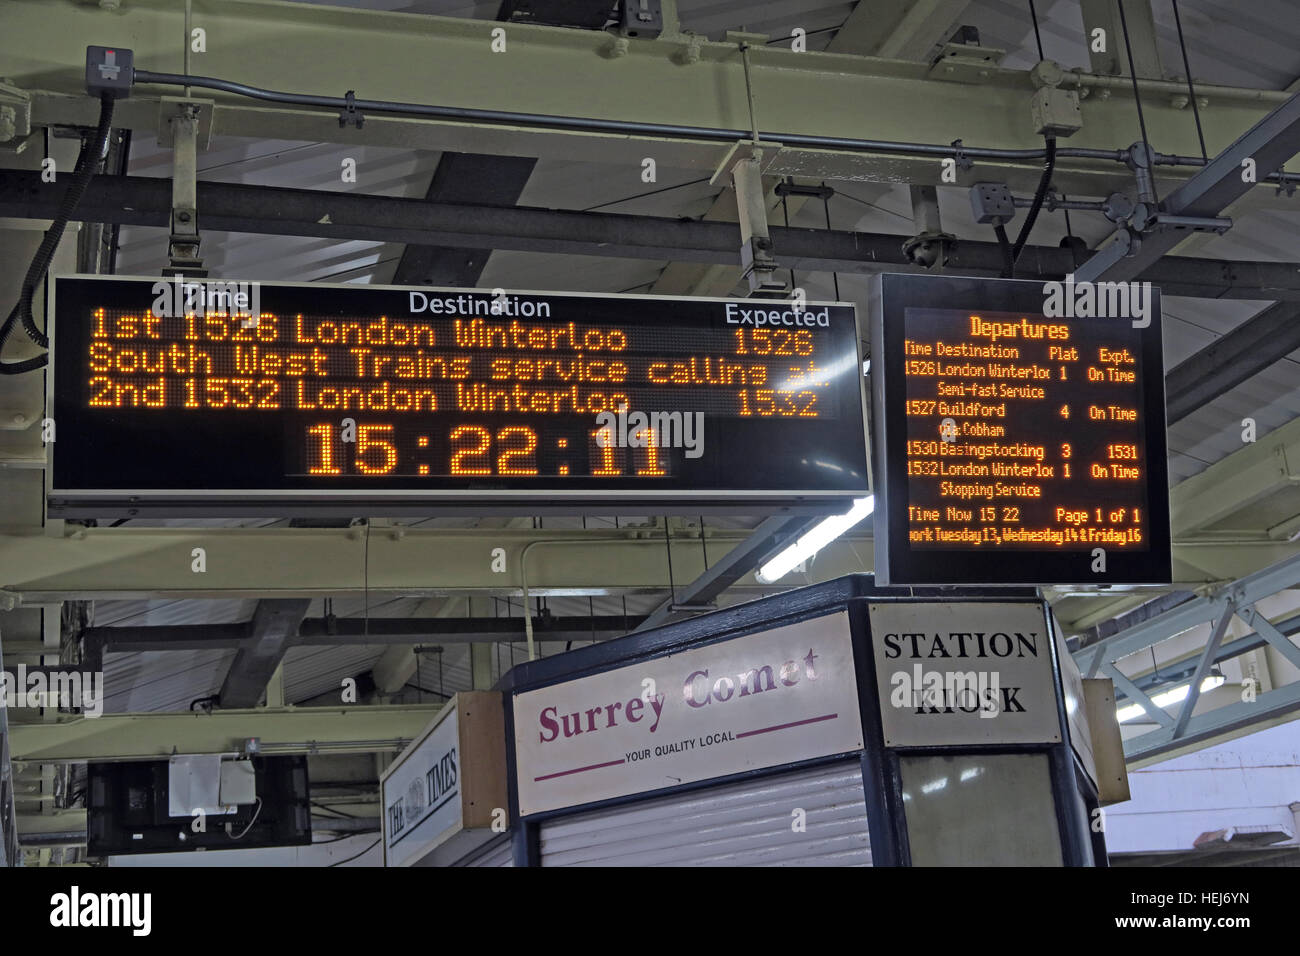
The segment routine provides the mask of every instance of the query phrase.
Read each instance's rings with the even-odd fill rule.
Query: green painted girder
[[[623,54],[609,33],[253,0],[195,0],[192,25],[206,31],[206,52],[190,54],[192,72],[275,90],[339,97],[352,88],[360,98],[537,114],[741,130],[751,127],[743,67],[736,44],[673,39],[628,41]],[[1042,147],[1030,121],[1031,82],[1027,72],[995,68],[932,79],[929,64],[834,53],[796,53],[773,44],[749,50],[757,123],[766,140],[783,133],[946,144],[961,138],[967,146],[1026,149]],[[703,142],[370,114],[362,130],[339,127],[336,111],[285,106],[210,90],[194,91],[217,102],[212,134],[516,155],[627,165],[630,182],[638,182],[642,158],[653,157],[659,166],[714,170],[732,142]],[[114,13],[72,0],[7,0],[0,43],[0,65],[15,85],[31,94],[31,124],[94,124],[98,106],[83,93],[85,46],[91,44],[131,47],[138,70],[183,73],[184,7],[173,0],[130,0]],[[773,153],[766,174],[938,184],[940,160],[788,147]],[[1066,85],[1081,89],[1084,126],[1065,146],[1122,149],[1140,137],[1127,78],[1067,74]],[[1266,114],[1282,93],[1201,86],[1207,145],[1213,155]],[[1178,83],[1145,80],[1143,103],[1152,144],[1162,152],[1200,155],[1193,120]],[[1130,183],[1126,168],[1103,160],[1066,160],[1059,162],[1055,182],[1068,193],[1101,195]],[[160,97],[182,95],[179,87],[141,87],[118,105],[114,124],[149,132],[160,127]],[[983,162],[960,174],[960,183],[1006,178],[1018,189],[1037,182],[1039,161]],[[1165,190],[1193,172],[1161,168]],[[505,52],[492,52],[492,30],[505,30]]]
[[[178,754],[242,753],[245,740],[256,737],[267,751],[277,754],[326,752],[333,753],[371,753],[383,750],[395,751],[418,735],[440,711],[438,705],[377,705],[330,708],[322,707],[217,711],[210,713],[107,714],[97,718],[80,718],[11,726],[10,746],[14,763],[55,763],[79,761],[158,759]]]

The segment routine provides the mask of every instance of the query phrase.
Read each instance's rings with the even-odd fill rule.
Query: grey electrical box
[[[220,803],[227,808],[242,805],[250,805],[256,802],[255,773],[252,760],[228,760],[221,763],[220,782]]]
[[[87,92],[96,96],[106,95],[112,98],[129,98],[134,78],[132,50],[114,47],[88,46],[86,50],[86,70],[85,81]]]
[[[1015,215],[1014,201],[1009,188],[1005,183],[975,183],[970,190],[970,198],[973,216],[976,222],[981,224],[1009,222]]]
[[[621,0],[621,30],[626,36],[653,39],[658,37],[663,29],[663,20],[660,0]]]
[[[1031,101],[1031,114],[1036,134],[1057,137],[1068,137],[1082,128],[1083,123],[1077,92],[1053,87],[1043,87],[1036,91]]]

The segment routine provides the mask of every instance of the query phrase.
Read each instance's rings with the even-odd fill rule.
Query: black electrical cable
[[[363,850],[351,857],[329,864],[329,868],[336,867],[346,864],[363,856],[379,844],[382,837],[375,841]]]
[[[321,845],[326,845],[347,840],[352,839],[359,835],[363,835],[382,832],[377,829],[365,829],[346,833],[342,836],[338,836],[330,839],[320,840],[314,840],[310,845],[314,846]],[[322,827],[322,831],[333,832],[329,827]]]
[[[4,346],[16,323],[20,321],[27,336],[41,348],[48,348],[48,336],[36,326],[31,310],[36,290],[45,277],[67,225],[86,190],[104,152],[110,132],[115,100],[107,95],[102,97],[99,120],[93,139],[84,142],[69,183],[50,228],[46,231],[23,280],[19,299],[0,328],[0,351]],[[0,374],[19,374],[45,367],[49,355],[40,355],[17,362],[0,362]]]
[[[1172,6],[1175,18],[1176,28],[1185,69],[1190,99],[1194,116],[1201,150],[1202,158],[1208,161],[1208,157],[1191,71],[1179,13],[1178,0],[1172,0]]]
[[[782,195],[781,199],[784,225],[787,229],[789,226],[789,219],[787,201],[787,197]],[[792,292],[797,288],[797,282],[794,269],[790,268],[790,281]],[[793,183],[792,179],[788,180]]]
[[[994,227],[998,242],[1004,258],[1004,269],[1002,275],[1003,279],[1012,277],[1014,270],[1014,260],[1011,246],[1004,225],[999,221]]]
[[[1040,30],[1034,0],[1028,0],[1029,10],[1030,10],[1037,47],[1038,54],[1040,61],[1045,59]]]
[[[810,31],[805,31],[804,36],[807,37],[829,32],[838,31],[842,29],[842,25]],[[766,41],[765,45],[770,45],[772,44],[797,39],[795,34],[780,37]]]
[[[586,207],[581,211],[588,212],[614,205],[646,198],[666,192],[678,189],[709,182],[711,177],[703,177],[686,182],[667,186],[646,192],[602,203],[590,207]]]
[[[824,211],[827,231],[831,232],[831,219],[829,213],[829,194],[823,194]],[[841,301],[840,291],[837,272],[832,271],[835,296],[836,301]],[[825,183],[823,180],[822,184],[823,190],[825,187]]]
[[[1011,253],[1010,277],[1014,277],[1015,266],[1024,247],[1044,201],[1053,174],[1056,155],[1056,138],[1049,136],[1045,138],[1046,154],[1043,171],[1031,205]]]

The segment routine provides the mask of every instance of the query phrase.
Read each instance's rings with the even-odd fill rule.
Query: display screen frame
[[[909,540],[905,354],[905,314],[906,308],[1020,313],[1030,316],[1043,315],[1044,282],[937,275],[883,274],[874,279],[871,335],[872,455],[876,487],[875,562],[877,581],[894,585],[1126,585],[1169,584],[1172,580],[1164,369],[1159,289],[1151,288],[1151,321],[1146,328],[1133,329],[1139,341],[1138,360],[1141,372],[1140,423],[1145,443],[1148,548],[1136,552],[1107,547],[1104,571],[1092,572],[1092,549],[1062,550],[1042,548],[1017,550],[913,548]],[[1108,322],[1132,324],[1121,318],[1051,318],[1054,323]],[[1015,434],[1011,440],[1032,440],[1031,436]]]
[[[451,514],[609,514],[613,504],[623,513],[654,514],[676,511],[745,514],[824,514],[845,512],[855,498],[871,493],[865,382],[862,375],[863,324],[854,303],[806,302],[799,307],[811,311],[831,307],[836,339],[833,349],[837,359],[848,347],[845,319],[851,317],[855,387],[834,385],[842,410],[839,422],[828,423],[842,438],[826,457],[849,456],[857,462],[856,441],[842,442],[844,434],[860,435],[861,466],[852,477],[832,478],[833,486],[811,487],[794,479],[759,487],[685,486],[647,487],[647,479],[539,476],[522,481],[503,476],[460,482],[457,487],[422,485],[417,477],[388,476],[367,487],[364,478],[326,488],[312,486],[312,479],[295,483],[289,475],[272,487],[180,487],[169,487],[166,459],[160,457],[159,479],[124,487],[122,481],[68,482],[64,475],[92,475],[84,449],[71,448],[92,410],[75,406],[77,390],[60,389],[59,378],[75,368],[59,358],[59,294],[66,308],[72,301],[78,313],[85,311],[87,296],[82,281],[124,285],[137,284],[173,281],[155,276],[92,276],[65,273],[50,282],[51,367],[47,375],[47,412],[58,421],[57,440],[49,445],[52,461],[47,470],[47,513],[57,517],[317,516],[348,515],[400,516]],[[504,290],[385,285],[260,282],[263,310],[277,311],[267,292],[308,297],[336,294],[350,302],[383,293],[492,297]],[[698,310],[701,305],[735,303],[744,309],[788,307],[788,300],[772,300],[505,290],[505,295],[550,300],[596,300],[606,312],[627,302],[629,314],[677,301]],[[746,461],[728,460],[718,471],[721,479],[747,474]],[[743,454],[763,454],[780,442],[746,442]],[[769,458],[762,464],[794,478],[798,469]],[[796,418],[774,417],[765,420],[793,425]],[[338,411],[339,416],[350,414],[360,422],[365,413]],[[89,342],[89,332],[79,332],[75,341]],[[365,309],[340,314],[370,315]],[[386,308],[375,306],[376,318]],[[112,452],[107,444],[98,453]]]

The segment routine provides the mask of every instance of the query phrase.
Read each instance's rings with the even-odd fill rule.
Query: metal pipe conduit
[[[208,88],[266,101],[319,108],[401,114],[453,120],[469,120],[483,123],[728,142],[752,139],[753,130],[686,126],[675,124],[593,119],[580,117],[406,103],[274,91],[218,78],[149,71],[136,69],[133,76],[136,83]],[[1046,148],[1000,149],[772,132],[760,134],[762,139],[793,146],[902,155],[952,157],[959,155],[975,159],[1032,161],[1045,158]],[[1127,162],[1129,150],[1065,147],[1057,149],[1057,157]],[[1204,159],[1155,153],[1157,164],[1173,166],[1204,166]],[[1108,79],[1078,73],[1079,78]],[[1170,89],[1182,90],[1178,83],[1169,83]],[[1275,174],[1260,179],[1278,179]]]

